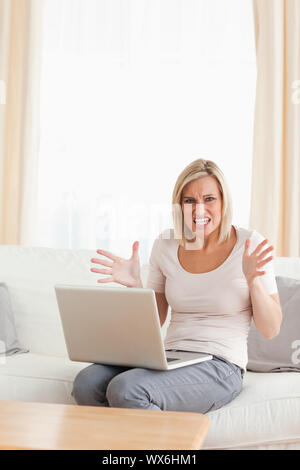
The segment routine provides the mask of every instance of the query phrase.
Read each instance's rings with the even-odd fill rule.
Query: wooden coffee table
[[[200,449],[206,435],[210,421],[208,417],[199,413],[132,409],[103,407],[7,401],[0,401],[0,449],[50,449],[54,450],[79,449],[136,449]]]

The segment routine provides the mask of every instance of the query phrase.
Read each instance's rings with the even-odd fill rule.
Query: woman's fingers
[[[256,248],[253,252],[252,254],[254,255],[258,255],[261,250],[263,247],[268,241],[268,239],[263,240],[260,244],[258,244]]]
[[[113,261],[117,261],[118,257],[112,253],[108,251],[98,249],[97,252],[99,254],[101,254],[113,260]]]
[[[115,282],[114,281],[113,277],[109,277],[111,278],[105,278],[97,280],[98,283]]]
[[[113,265],[114,264],[102,259],[93,258],[89,261],[93,262],[91,263],[100,264],[111,268]]]
[[[269,247],[261,253],[258,257],[259,260],[263,259],[268,253],[274,249],[274,248],[275,247],[271,246]]]
[[[112,273],[112,271],[110,270],[102,269],[92,268],[90,269],[92,272],[104,274],[108,274],[111,275]]]
[[[97,283],[102,283],[115,282],[115,281],[112,275],[112,269],[104,269],[90,268],[90,271],[95,273],[108,275],[111,277],[102,278],[97,280]],[[103,259],[96,258],[92,258],[90,263],[100,264],[109,268],[112,268],[114,263],[109,262]],[[114,261],[114,262],[118,260],[119,258],[109,251],[97,249],[97,253],[107,257]]]
[[[273,258],[273,256],[271,256],[268,258],[263,260],[257,264],[258,269],[259,268],[261,267],[272,260]]]

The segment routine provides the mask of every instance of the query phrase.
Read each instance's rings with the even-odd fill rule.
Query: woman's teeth
[[[210,218],[206,218],[204,219],[194,219],[194,223],[198,224],[199,225],[204,225],[208,224],[211,219]]]

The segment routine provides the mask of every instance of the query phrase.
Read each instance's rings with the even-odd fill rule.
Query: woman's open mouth
[[[192,222],[196,224],[196,226],[206,226],[210,223],[211,219],[209,218],[202,218],[204,219],[199,218],[198,220],[198,218],[194,218]]]

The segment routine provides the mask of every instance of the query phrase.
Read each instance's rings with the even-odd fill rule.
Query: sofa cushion
[[[247,369],[252,371],[271,372],[278,372],[291,370],[300,371],[300,280],[282,276],[276,276],[276,280],[282,309],[283,317],[280,332],[276,337],[270,340],[264,338],[255,326],[254,322],[252,322],[248,337],[248,360]]]
[[[18,354],[28,352],[28,350],[23,348],[19,342],[17,335],[15,324],[9,293],[7,287],[5,283],[0,283],[0,356],[8,356],[14,354]]]
[[[74,362],[70,361],[68,358],[52,357],[29,353],[27,354],[5,357],[5,361],[0,368],[0,400],[7,400],[31,402],[59,403],[66,404],[76,404],[75,400],[71,395],[73,384],[75,377],[80,370],[88,366],[90,363]]]
[[[300,377],[298,372],[266,373],[251,372],[247,371],[244,377],[244,382],[242,391],[232,402],[218,410],[208,413],[207,416],[212,420],[203,448],[208,449],[246,448],[260,445],[264,446],[283,443],[296,443],[300,449],[300,429],[299,425],[300,407]]]

